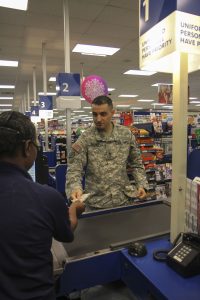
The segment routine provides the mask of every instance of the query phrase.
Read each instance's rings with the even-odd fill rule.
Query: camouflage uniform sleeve
[[[68,156],[67,166],[66,181],[66,194],[68,198],[70,198],[71,192],[75,189],[80,188],[78,189],[82,189],[82,181],[84,173],[84,167],[86,166],[87,160],[87,146],[86,139],[83,134],[82,134],[76,142],[72,145],[71,150]]]
[[[146,176],[146,173],[143,165],[141,156],[140,151],[137,145],[135,138],[135,137],[130,131],[131,136],[130,147],[128,161],[128,167],[132,170],[131,173],[135,180],[137,188],[142,187],[146,189],[148,189],[149,188]]]

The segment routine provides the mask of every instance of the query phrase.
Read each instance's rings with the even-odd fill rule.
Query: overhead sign
[[[39,114],[39,106],[32,106],[30,107],[31,109],[30,113],[31,119],[31,121],[35,123],[38,122],[39,122],[40,119]]]
[[[41,118],[53,118],[53,98],[52,96],[42,95],[43,96],[39,96],[39,108],[40,106],[39,114]]]
[[[199,69],[197,59],[199,62],[200,48],[200,6],[198,0],[140,0],[140,68],[143,69],[164,72],[168,72],[172,73],[175,62],[174,58],[174,54],[176,51],[181,52],[187,52],[189,63],[188,62],[189,72]]]
[[[57,75],[56,82],[57,97],[62,96],[80,96],[80,74],[76,73],[60,73]]]
[[[60,73],[57,75],[56,82],[56,86],[57,94],[56,103],[57,109],[74,108],[72,109],[81,108],[80,89],[80,74],[76,73]]]
[[[39,116],[39,106],[31,106],[31,115],[30,113],[31,117],[35,117]]]

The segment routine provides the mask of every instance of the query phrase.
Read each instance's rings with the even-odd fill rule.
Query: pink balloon
[[[91,76],[87,76],[82,83],[81,88],[82,95],[85,99],[87,101],[90,103],[92,103],[94,99],[98,96],[103,95],[108,95],[108,89],[107,85],[105,81],[102,77],[95,75],[89,75]]]

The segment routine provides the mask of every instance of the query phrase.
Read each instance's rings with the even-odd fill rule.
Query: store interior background
[[[131,69],[139,69],[139,0],[69,0],[70,46],[70,71],[88,76],[93,74],[101,76],[106,80],[108,87],[114,89],[110,93],[115,105],[118,110],[126,110],[141,108],[148,109],[163,108],[155,104],[159,101],[157,87],[151,86],[157,83],[172,83],[172,74],[157,73],[150,76],[125,75],[123,73]],[[15,60],[19,61],[18,67],[0,67],[0,84],[15,85],[15,89],[0,89],[1,105],[13,104],[10,106],[0,106],[0,111],[4,109],[11,109],[18,110],[23,97],[27,95],[27,86],[29,81],[30,91],[30,100],[33,101],[33,67],[36,71],[36,84],[37,94],[43,91],[42,62],[42,43],[46,43],[47,81],[51,76],[55,76],[60,72],[64,72],[64,36],[63,13],[63,0],[29,0],[27,11],[22,11],[0,7],[0,59]],[[77,43],[121,48],[114,55],[105,57],[84,55],[72,52]],[[189,112],[199,112],[198,103],[191,103],[200,100],[199,93],[199,87],[200,71],[189,74],[190,99],[188,107]],[[80,114],[91,117],[90,110],[83,107],[90,107],[89,103],[83,100],[81,113],[72,113],[72,118],[81,119]],[[64,111],[57,111],[54,98],[54,117],[65,121]],[[47,82],[47,92],[55,93],[55,82]],[[141,99],[154,100],[153,102],[137,102]],[[136,97],[119,97],[119,95],[139,95]],[[117,107],[117,105],[131,105],[128,107]],[[3,97],[14,97],[9,101]],[[172,111],[168,107],[167,111]]]

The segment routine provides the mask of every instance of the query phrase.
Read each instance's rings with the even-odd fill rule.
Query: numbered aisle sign
[[[198,0],[140,0],[140,68],[146,70],[172,73],[173,71],[176,60],[176,54],[181,52],[188,53],[188,70],[190,73],[199,69],[200,41],[200,4]]]
[[[39,115],[39,106],[31,106],[31,117],[38,117]]]
[[[39,106],[32,106],[30,107],[31,109],[30,113],[31,121],[35,123],[40,121],[39,112]]]
[[[58,109],[71,108],[81,108],[80,91],[80,74],[76,73],[60,73],[57,75],[56,82],[57,97],[56,99],[57,107]]]
[[[25,111],[25,115],[29,117],[31,117],[31,111]]]
[[[45,95],[43,96],[39,96],[39,108],[40,106],[39,114],[41,118],[53,118],[53,98],[54,97]]]

